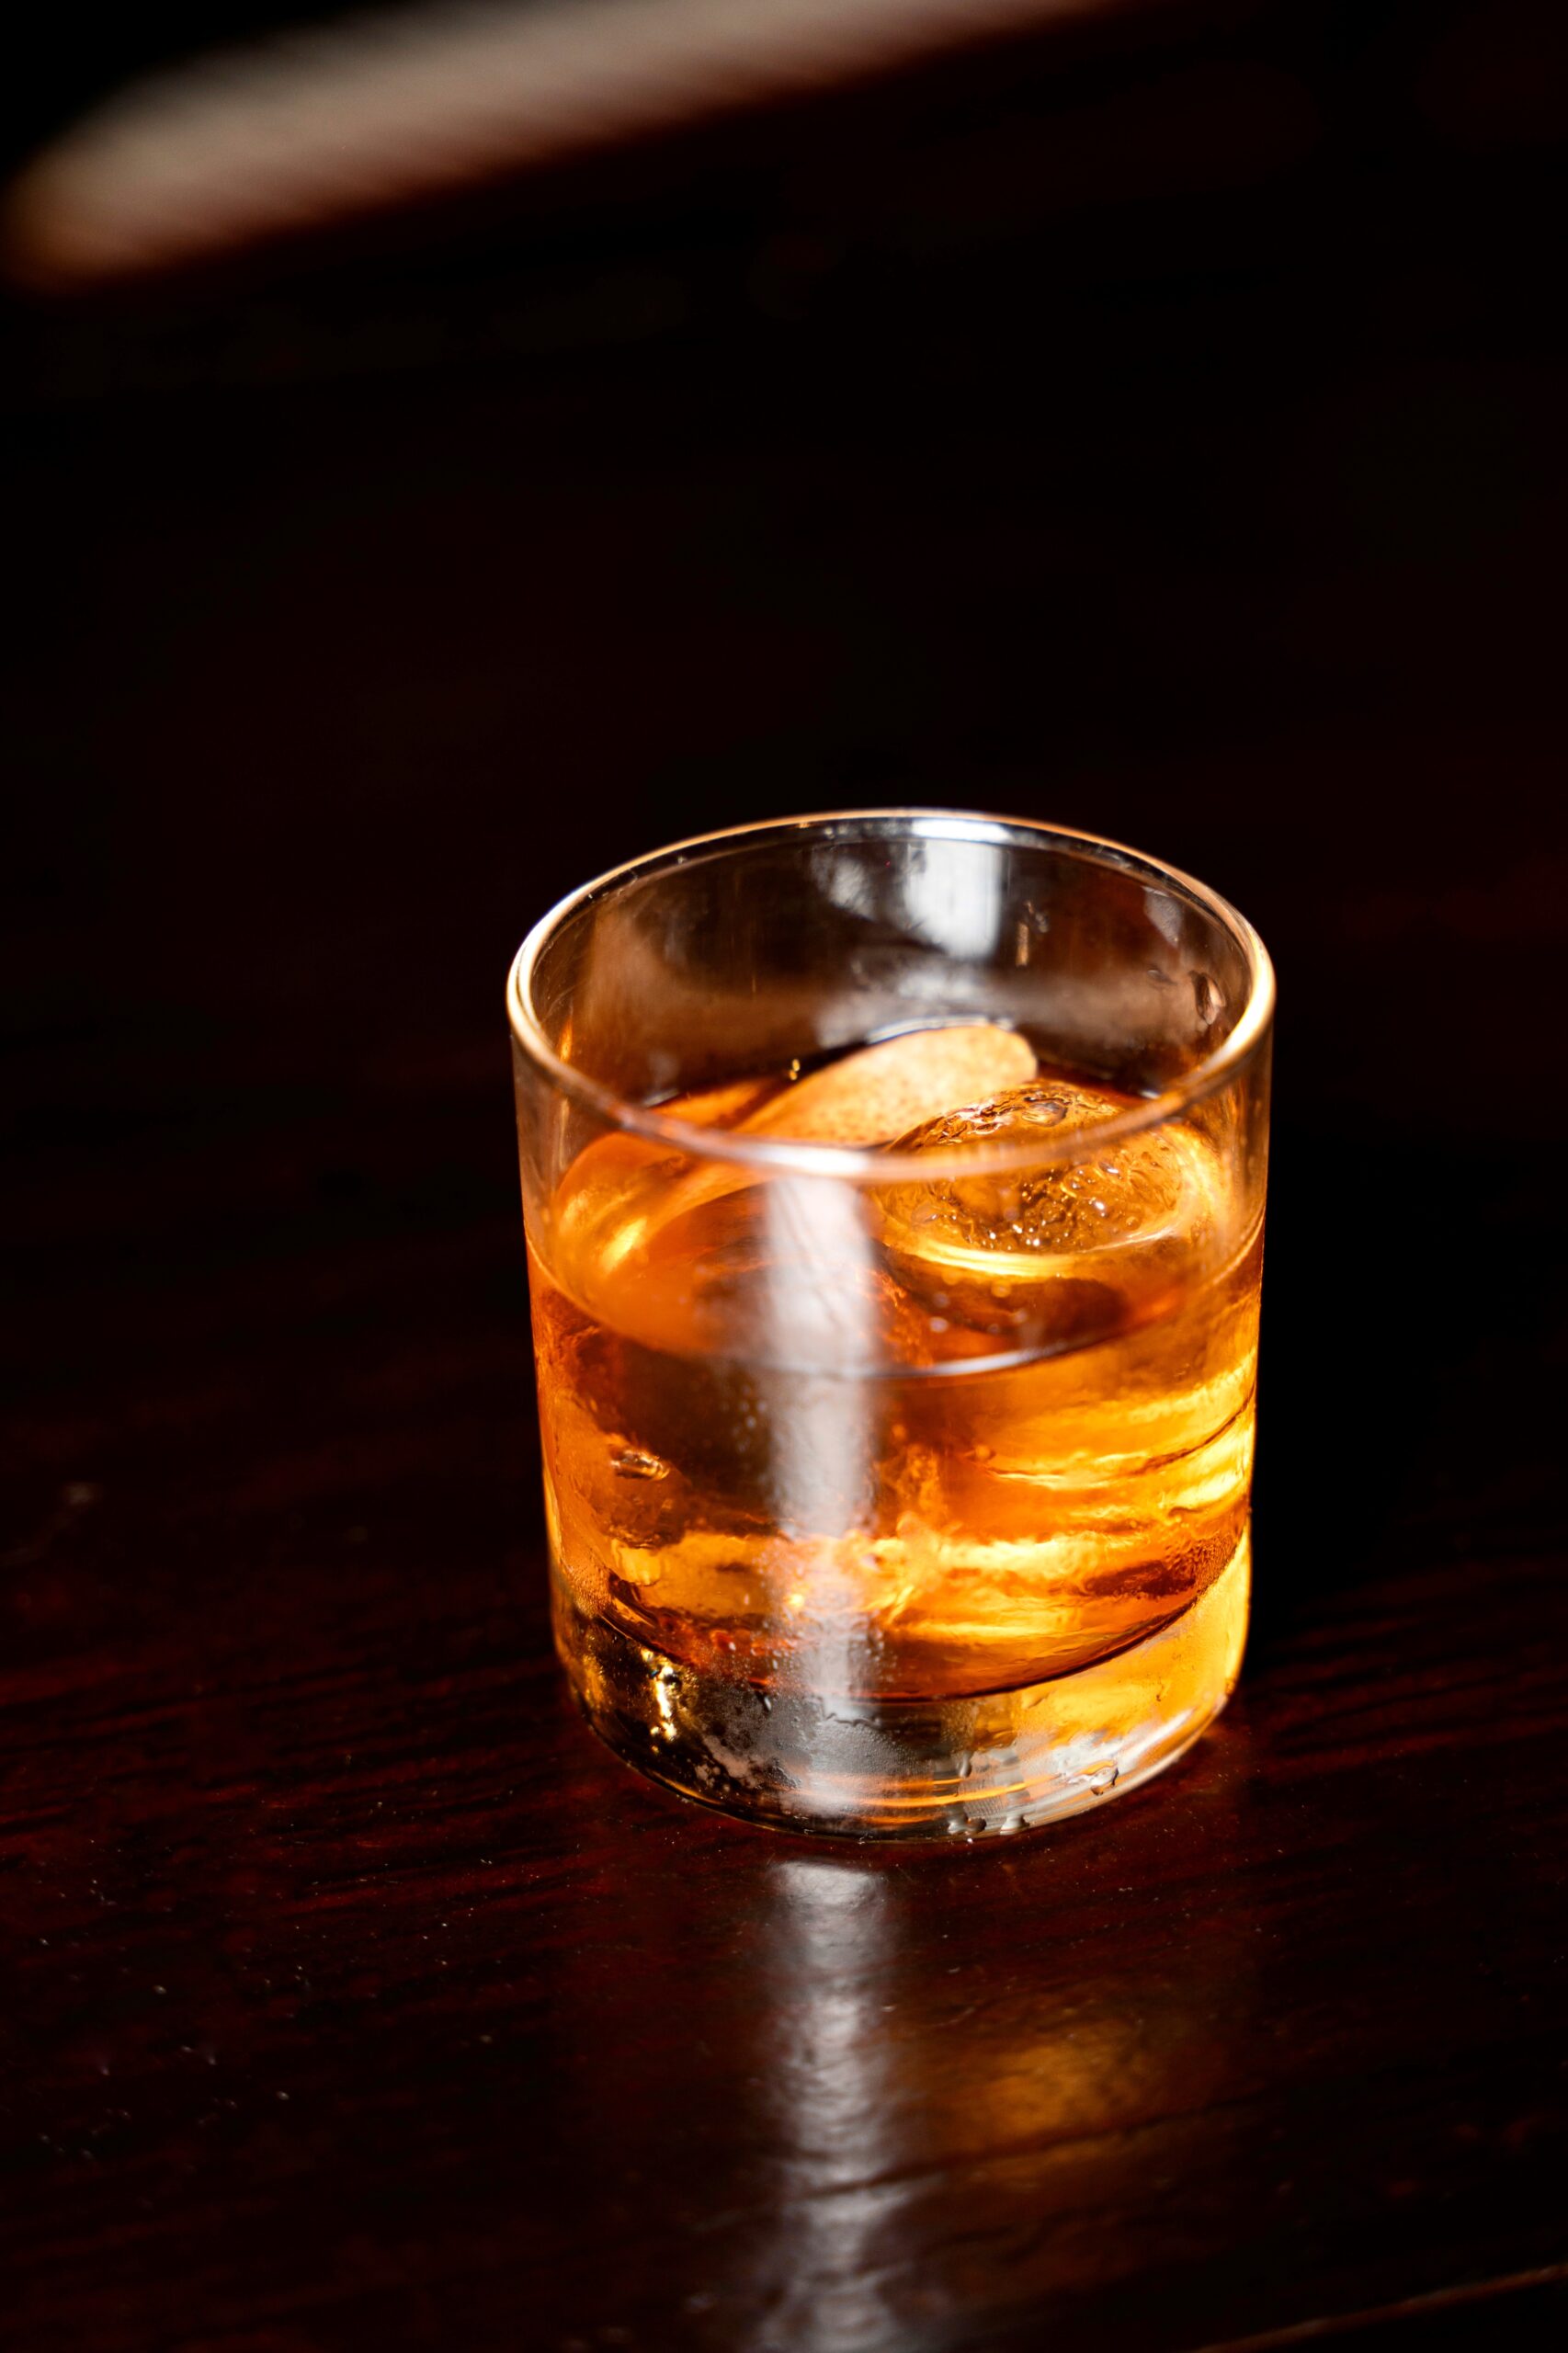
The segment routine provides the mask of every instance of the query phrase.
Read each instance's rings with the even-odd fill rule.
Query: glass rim
[[[681,839],[604,871],[562,897],[531,926],[512,961],[506,989],[509,1027],[517,1045],[540,1074],[573,1102],[597,1114],[608,1125],[693,1158],[716,1161],[766,1174],[829,1176],[878,1186],[948,1179],[1071,1163],[1121,1139],[1162,1125],[1220,1089],[1246,1064],[1268,1035],[1277,994],[1272,961],[1256,929],[1221,895],[1177,867],[1090,832],[1034,820],[915,805],[827,812],[758,821]],[[628,885],[722,849],[775,836],[817,832],[831,840],[835,830],[847,839],[902,834],[918,839],[988,842],[1013,848],[1060,845],[1145,881],[1178,886],[1233,935],[1246,961],[1250,983],[1246,1002],[1224,1041],[1172,1086],[1105,1120],[1051,1135],[901,1154],[880,1144],[846,1145],[778,1137],[750,1137],[674,1118],[655,1106],[632,1101],[564,1060],[550,1045],[532,1002],[531,987],[540,955],[565,922],[591,904]],[[903,1035],[943,1026],[974,1025],[981,1017],[967,1013],[944,1025],[937,1017],[907,1024]],[[901,1031],[879,1031],[876,1043]]]

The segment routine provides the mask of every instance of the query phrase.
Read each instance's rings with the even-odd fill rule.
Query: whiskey
[[[583,1705],[616,1745],[692,1795],[869,1836],[1017,1826],[1079,1805],[1168,1761],[1224,1700],[1244,1634],[1261,1234],[1234,1189],[1223,1124],[1196,1111],[1139,1127],[1136,1102],[1082,1074],[1041,1068],[1027,1038],[982,1023],[916,1032],[842,1053],[816,1068],[753,1073],[659,1108],[707,1136],[856,1147],[867,1159],[863,1181],[723,1158],[619,1131],[591,1141],[566,1170],[529,1245],[558,1638]]]

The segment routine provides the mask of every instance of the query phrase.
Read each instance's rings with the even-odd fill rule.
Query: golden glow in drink
[[[871,1836],[1014,1828],[1074,1810],[1168,1762],[1224,1703],[1245,1632],[1262,1198],[1241,1188],[1230,1097],[1152,1123],[1136,1099],[1044,1063],[1026,1036],[997,1023],[965,1023],[912,1032],[799,1067],[744,1074],[659,1108],[699,1133],[691,1149],[633,1132],[599,1134],[569,1162],[529,1241],[558,1639],[589,1716],[643,1767],[694,1795],[778,1819]],[[704,1156],[702,1135],[853,1146],[869,1155],[863,1182]]]

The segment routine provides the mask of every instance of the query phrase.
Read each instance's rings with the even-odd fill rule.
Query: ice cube
[[[642,1337],[657,1325],[663,1345],[699,1348],[722,1346],[746,1326],[747,1305],[792,1326],[797,1344],[811,1327],[815,1347],[857,1335],[862,1358],[882,1320],[889,1287],[872,1246],[862,1197],[838,1178],[767,1176],[732,1164],[700,1161],[648,1140],[613,1133],[592,1143],[566,1172],[552,1206],[556,1239],[551,1255],[569,1290],[587,1307]],[[733,1133],[856,1146],[881,1144],[979,1093],[995,1093],[1034,1074],[1035,1058],[1026,1040],[996,1025],[974,1024],[907,1033],[856,1051],[800,1079],[741,1118]],[[668,1104],[668,1111],[712,1125],[731,1124],[750,1081]]]
[[[769,1175],[716,1192],[702,1180],[730,1173],[595,1146],[600,1156],[590,1173],[580,1160],[573,1190],[561,1206],[553,1263],[569,1295],[612,1329],[671,1356],[713,1356],[767,1364],[842,1370],[903,1358],[919,1347],[924,1320],[883,1266],[865,1196],[838,1178]],[[630,1148],[635,1139],[606,1140]]]
[[[1192,1130],[1168,1123],[1096,1145],[1089,1132],[1069,1159],[1043,1158],[1040,1165],[889,1187],[879,1195],[883,1248],[901,1284],[930,1309],[991,1334],[1063,1345],[1098,1336],[1157,1306],[1213,1229],[1221,1176],[1210,1145]],[[900,1138],[893,1150],[909,1154],[1040,1142],[1043,1154],[1074,1131],[1092,1131],[1129,1107],[1123,1099],[1066,1081],[1041,1078],[925,1122]]]

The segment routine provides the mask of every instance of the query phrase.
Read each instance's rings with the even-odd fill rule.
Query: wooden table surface
[[[1392,2345],[1557,2341],[1568,2303],[1568,1590],[1560,1516],[1562,1117],[1550,1049],[1568,876],[1549,585],[1562,548],[1561,355],[1530,335],[1529,272],[1477,248],[1457,330],[1404,210],[1311,185],[1106,230],[1097,278],[1051,242],[877,246],[843,307],[801,296],[767,183],[704,239],[665,218],[665,254],[564,297],[560,260],[389,288],[385,271],[128,319],[26,322],[13,706],[25,771],[6,853],[7,1356],[3,1700],[0,2335],[26,2353],[333,2353],[360,2347],[876,2353],[1274,2345],[1340,2329]],[[1233,1708],[1190,1758],[1152,1788],[1034,1838],[892,1858],[748,1831],[641,1784],[572,1717],[551,1659],[501,982],[516,938],[558,892],[613,858],[727,817],[903,796],[1061,815],[1191,864],[1259,921],[1282,974],[1254,1642]],[[1063,346],[1040,360],[1013,289],[1051,284]],[[1117,253],[1165,236],[1164,275],[1116,276]],[[1494,197],[1517,229],[1540,188]]]

